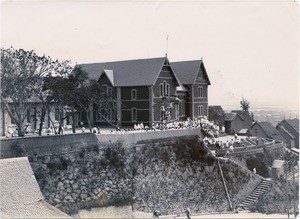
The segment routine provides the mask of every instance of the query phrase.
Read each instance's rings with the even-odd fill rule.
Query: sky
[[[239,102],[243,97],[250,102],[250,108],[256,108],[268,106],[291,110],[299,109],[299,6],[294,0],[252,1],[222,0],[214,1],[84,1],[68,0],[64,1],[1,1],[1,47],[6,48],[11,46],[28,50],[33,50],[40,55],[46,54],[54,59],[69,60],[74,64],[160,57],[167,55],[170,61],[193,60],[202,58],[211,82],[209,89],[209,105],[222,105],[224,109],[235,109],[240,108]]]

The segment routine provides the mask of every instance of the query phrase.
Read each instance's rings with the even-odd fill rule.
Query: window
[[[137,120],[137,109],[136,108],[132,108],[131,112],[132,114],[132,122],[136,122]]]
[[[137,98],[137,90],[136,89],[132,89],[131,92],[131,98],[132,100],[136,100]]]
[[[170,94],[170,86],[167,82],[166,84],[166,81],[163,81],[163,83],[160,83],[160,96],[169,96]]]
[[[11,117],[11,124],[16,124],[14,119]],[[13,115],[15,115],[15,111],[13,109],[11,110]]]
[[[166,88],[165,95],[169,96],[170,92],[170,88],[169,84],[166,84]]]
[[[160,96],[164,96],[163,88],[163,84],[161,82],[160,84]]]
[[[110,87],[108,87],[108,95],[111,96],[112,94],[112,88]]]
[[[203,115],[203,107],[204,106],[200,105],[198,107],[198,115],[201,116]]]
[[[203,87],[199,86],[198,89],[198,95],[199,97],[203,97],[204,96],[203,93]]]
[[[30,116],[31,118],[31,110],[29,109],[27,109],[27,123],[30,123],[31,121]]]
[[[108,92],[108,86],[107,85],[103,85],[103,91],[106,95]]]

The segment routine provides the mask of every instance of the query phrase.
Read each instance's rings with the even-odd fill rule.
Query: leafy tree
[[[103,86],[100,88],[102,92],[97,96],[94,107],[96,108],[96,113],[100,115],[107,123],[113,126],[119,130],[121,118],[119,114],[117,113],[118,109],[117,100],[116,94],[112,92],[110,94],[107,90],[106,92]]]
[[[79,83],[81,79],[82,80],[78,74],[72,72],[76,69],[71,71],[68,63],[64,63],[66,64],[66,69],[70,69],[66,72],[58,72],[58,74],[49,76],[45,78],[43,90],[45,91],[49,91],[49,95],[47,97],[47,102],[53,103],[57,108],[59,117],[58,119],[59,121],[58,134],[61,134],[63,129],[63,122],[67,117],[72,116],[73,120],[72,129],[75,134],[75,121],[74,116],[76,112],[74,108],[74,102],[75,98],[77,98],[75,93]],[[55,122],[51,121],[53,126]]]
[[[243,111],[249,111],[250,106],[250,102],[243,98],[242,99],[240,102],[241,107]]]
[[[24,123],[27,117],[27,111],[30,102],[37,102],[43,95],[40,91],[43,78],[53,73],[57,70],[63,70],[60,62],[56,61],[52,61],[50,57],[46,56],[39,56],[33,51],[28,51],[21,49],[15,49],[12,47],[7,49],[1,48],[1,100],[5,108],[12,120],[17,126],[18,132],[18,136],[24,136],[25,132]]]
[[[78,78],[80,78],[78,86],[76,90],[74,90],[73,103],[74,108],[78,111],[84,111],[87,117],[87,121],[89,126],[90,131],[92,131],[92,122],[90,116],[93,110],[103,118],[108,123],[113,126],[118,127],[118,123],[114,125],[114,121],[108,116],[111,112],[111,110],[116,112],[117,110],[116,102],[116,98],[113,93],[108,93],[105,86],[102,85],[95,80],[88,79],[87,73],[83,71],[80,67],[76,67],[74,71],[74,75],[77,75]]]

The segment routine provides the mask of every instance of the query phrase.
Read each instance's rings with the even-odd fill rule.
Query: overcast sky
[[[239,101],[244,97],[251,102],[250,107],[255,108],[263,106],[276,106],[286,109],[298,109],[299,103],[299,11],[296,3],[292,0],[282,1],[210,1],[162,1],[158,2],[140,1],[91,1],[87,2],[79,1],[45,1],[1,2],[1,46],[5,48],[12,46],[29,50],[35,50],[39,55],[46,54],[55,59],[64,59],[71,60],[73,64],[157,57],[165,56],[167,45],[165,36],[169,35],[168,46],[168,57],[170,61],[203,59],[212,84],[209,88],[209,105],[221,105],[225,108],[239,108]]]

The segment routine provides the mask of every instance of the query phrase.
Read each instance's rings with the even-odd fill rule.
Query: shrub
[[[106,148],[105,147],[104,155],[105,159],[109,161],[111,165],[118,168],[126,166],[125,165],[125,160],[124,156],[125,154],[125,150],[121,143],[116,143],[114,146],[110,146]]]
[[[25,146],[18,141],[14,143],[11,146],[12,151],[15,157],[22,157],[27,155],[25,148]]]

